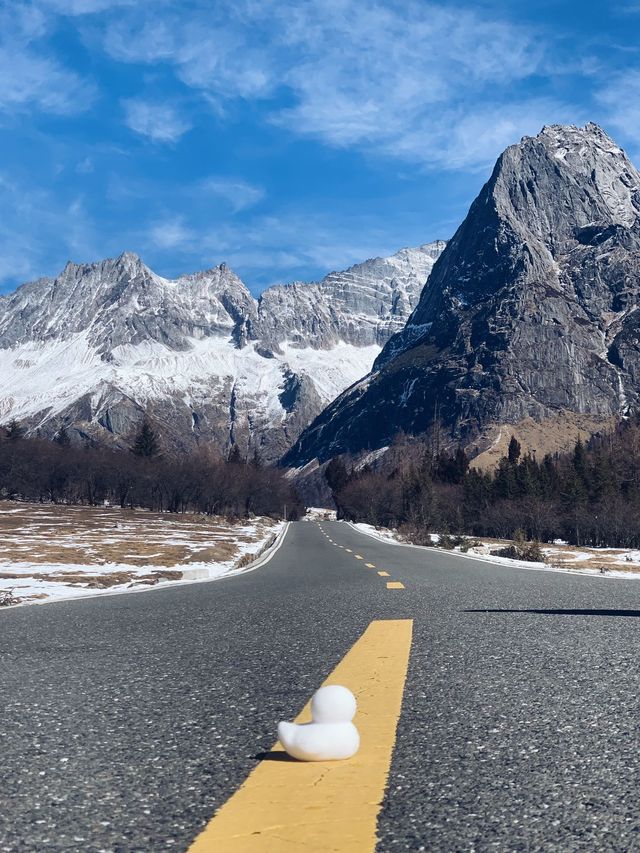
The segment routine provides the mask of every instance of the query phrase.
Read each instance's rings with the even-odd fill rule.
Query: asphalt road
[[[217,582],[0,612],[0,851],[182,851],[274,743],[276,721],[293,717],[374,618],[414,618],[414,642],[389,785],[380,818],[380,851],[640,851],[640,708],[638,666],[640,643],[640,582],[573,576],[506,568],[433,551],[391,546],[359,533],[343,523],[292,524],[283,545],[270,563],[252,573]],[[386,580],[321,535],[320,528],[406,586],[388,591]]]

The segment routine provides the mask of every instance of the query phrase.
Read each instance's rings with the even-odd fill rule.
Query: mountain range
[[[438,241],[411,249],[404,249],[389,258],[377,258],[328,275],[319,283],[270,286],[257,300],[226,265],[171,280],[156,275],[133,253],[91,264],[69,263],[58,276],[28,283],[0,299],[0,423],[18,420],[31,432],[52,438],[64,425],[73,440],[127,447],[145,415],[155,424],[167,449],[186,450],[198,444],[212,444],[224,453],[234,446],[269,463],[277,460],[324,407],[368,371],[389,337],[402,330],[445,243]]]
[[[480,466],[494,464],[514,434],[526,450],[540,454],[566,449],[579,437],[588,437],[639,410],[640,390],[640,175],[623,150],[596,124],[583,127],[553,125],[505,150],[453,238],[364,262],[312,284],[296,283],[268,288],[257,300],[226,265],[172,280],[159,277],[131,253],[90,265],[68,264],[59,276],[29,283],[0,300],[0,422],[19,419],[30,431],[53,437],[63,424],[75,439],[126,447],[145,414],[157,425],[167,447],[182,450],[206,443],[227,452],[231,447],[297,468],[343,454],[382,453],[400,432],[422,438],[436,434],[442,447],[464,446]]]
[[[504,451],[512,433],[520,438],[525,448],[541,454],[565,448],[579,436],[588,436],[639,409],[640,388],[640,175],[623,150],[596,124],[581,127],[553,125],[505,150],[465,219],[440,256],[406,326],[389,339],[368,374],[329,405],[305,431],[283,461],[300,467],[317,458],[322,461],[339,454],[378,450],[388,445],[399,431],[420,437],[436,431],[443,441],[468,448],[479,465],[492,462]]]

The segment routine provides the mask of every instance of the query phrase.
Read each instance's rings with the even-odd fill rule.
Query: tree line
[[[549,541],[563,539],[574,545],[640,548],[640,416],[622,422],[612,432],[595,437],[587,443],[578,441],[571,453],[547,455],[540,461],[532,453],[524,453],[516,438],[512,437],[508,451],[493,471],[478,470],[463,451],[433,454],[424,444],[398,442],[388,451],[378,468],[356,466],[341,458],[333,459],[324,472],[341,518],[403,529],[415,542],[427,542],[430,533],[442,532],[511,539],[522,530],[530,540]]]
[[[235,448],[227,459],[208,447],[187,456],[162,454],[159,437],[151,425],[144,421],[129,450],[113,450],[72,443],[64,427],[57,433],[53,441],[36,437],[25,437],[19,424],[14,422],[0,430],[0,498],[30,501],[94,505],[108,504],[172,512],[194,512],[239,518],[258,514],[280,519],[286,511],[289,518],[297,518],[305,511],[300,498],[281,470],[261,465],[258,459],[245,460]]]

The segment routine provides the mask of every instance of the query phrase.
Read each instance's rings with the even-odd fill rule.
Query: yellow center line
[[[365,563],[366,567],[371,568],[375,568],[375,565],[370,563]]]
[[[388,590],[389,589],[403,589],[405,588],[403,583],[395,581],[391,581],[393,582],[387,582],[386,586]]]
[[[388,572],[384,571],[379,571],[376,573],[380,576],[384,577],[388,577],[390,576]]]
[[[413,620],[379,620],[372,623],[324,683],[345,685],[353,691],[358,701],[358,711],[354,721],[360,732],[361,748],[349,761],[323,762],[300,762],[288,759],[277,743],[268,758],[260,763],[237,791],[217,813],[190,847],[188,853],[281,853],[288,850],[310,853],[373,853],[377,842],[376,831],[377,817],[383,801],[395,740],[410,652]],[[310,720],[309,702],[297,718],[296,723]]]

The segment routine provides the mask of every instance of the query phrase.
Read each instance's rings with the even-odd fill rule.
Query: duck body
[[[323,761],[347,759],[353,756],[358,750],[360,742],[359,734],[354,724],[350,722],[297,724],[288,722],[281,722],[278,726],[278,739],[288,754],[299,760],[308,761]]]
[[[301,724],[282,722],[278,724],[278,739],[288,754],[299,760],[308,761],[319,761],[340,760],[352,757],[359,750],[360,738],[357,729],[352,722],[357,707],[355,698],[349,689],[338,685],[331,685],[320,688],[314,695],[311,702],[312,722]]]

